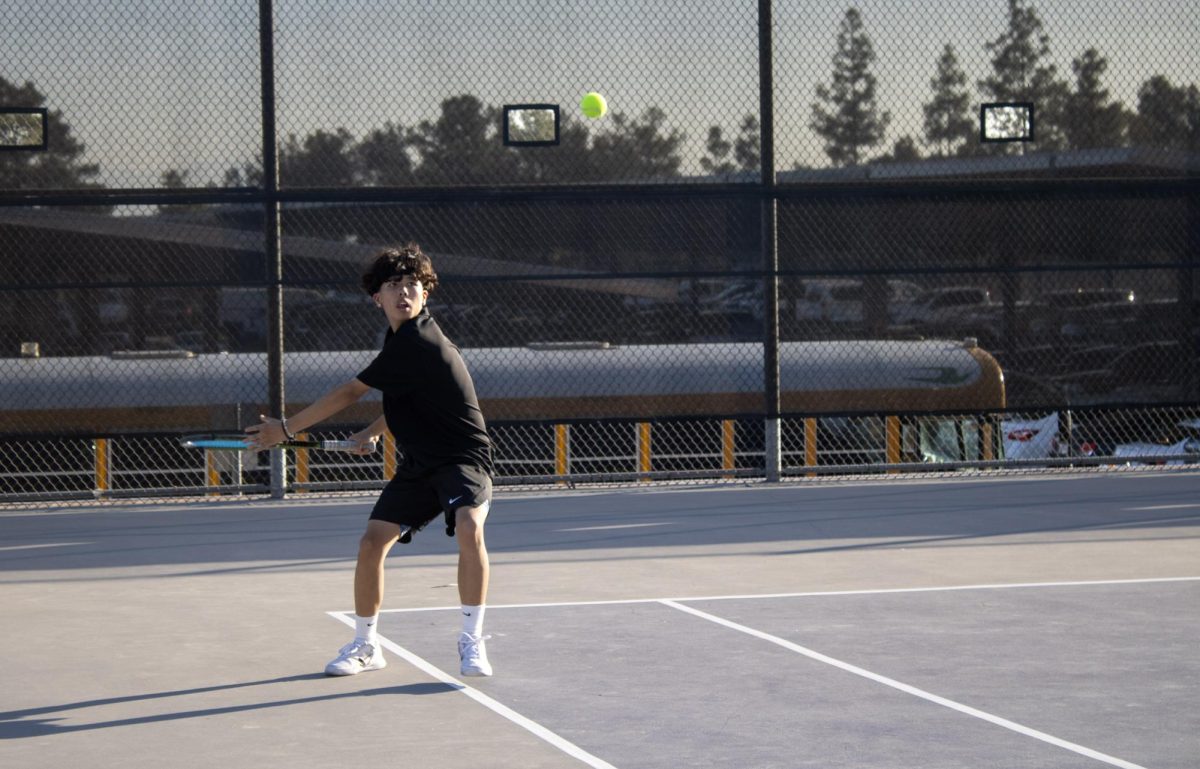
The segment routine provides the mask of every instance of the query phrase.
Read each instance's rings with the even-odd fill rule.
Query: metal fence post
[[[280,218],[278,159],[274,73],[273,9],[271,0],[259,0],[261,76],[263,187],[265,254],[268,318],[268,398],[271,415],[282,419],[286,405],[283,363],[284,337],[283,308],[283,275]],[[273,499],[285,496],[287,477],[287,453],[276,448],[270,452],[270,492]]]
[[[1186,253],[1183,260],[1184,266],[1179,272],[1177,292],[1179,312],[1179,336],[1184,354],[1183,370],[1185,383],[1181,394],[1184,400],[1200,400],[1200,364],[1197,359],[1197,346],[1200,342],[1196,335],[1200,326],[1200,305],[1197,301],[1197,267],[1200,263],[1200,175],[1194,172],[1189,175],[1189,190],[1187,196],[1187,228]]]
[[[759,35],[760,143],[762,199],[762,251],[764,272],[764,386],[766,419],[765,428],[765,474],[768,481],[777,481],[781,479],[782,459],[780,412],[779,325],[779,275],[773,105],[773,30],[772,5],[770,0],[759,0]]]

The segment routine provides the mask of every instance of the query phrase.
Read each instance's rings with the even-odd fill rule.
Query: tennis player
[[[413,242],[402,248],[385,250],[376,257],[360,280],[363,288],[383,310],[389,324],[382,350],[363,371],[288,419],[267,419],[245,430],[256,448],[267,448],[308,429],[354,403],[374,388],[382,392],[383,414],[370,425],[350,437],[364,454],[371,452],[385,429],[390,431],[404,454],[398,469],[377,500],[360,543],[354,580],[356,635],[324,669],[329,676],[351,675],[386,667],[376,629],[383,597],[385,557],[397,541],[404,542],[441,514],[446,514],[447,533],[454,532],[459,548],[457,583],[462,605],[462,630],[457,639],[463,676],[491,676],[482,630],[489,577],[489,563],[484,538],[484,523],[489,511],[492,487],[492,445],[470,376],[458,348],[444,335],[425,305],[438,280],[428,256]]]

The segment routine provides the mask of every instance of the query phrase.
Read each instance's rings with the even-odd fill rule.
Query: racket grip
[[[346,440],[326,440],[320,442],[320,448],[324,450],[341,451],[352,451],[358,448],[357,442]]]

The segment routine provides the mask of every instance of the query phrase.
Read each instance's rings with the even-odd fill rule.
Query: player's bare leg
[[[490,569],[484,536],[484,522],[490,508],[486,505],[470,508],[458,508],[455,517],[455,526],[456,536],[459,547],[458,572],[458,585],[461,603],[468,605],[483,605],[486,601]]]
[[[361,617],[372,617],[379,613],[383,598],[385,574],[384,564],[388,553],[400,536],[402,530],[398,525],[380,520],[373,519],[368,521],[367,528],[360,542],[354,582],[355,613]]]
[[[379,645],[377,631],[378,614],[382,603],[384,584],[384,562],[389,551],[401,535],[401,526],[378,520],[370,520],[360,543],[354,581],[355,613],[356,632],[355,639],[340,650],[338,656],[326,666],[326,675],[350,675],[381,668],[387,665]]]
[[[458,578],[459,593],[463,608],[463,630],[459,637],[459,650],[462,675],[484,676],[491,675],[492,669],[488,661],[482,633],[482,624],[488,588],[490,569],[484,534],[484,523],[488,513],[489,504],[471,508],[459,508],[456,512],[456,537],[459,545]]]

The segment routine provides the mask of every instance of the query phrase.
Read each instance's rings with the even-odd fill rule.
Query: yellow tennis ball
[[[603,116],[607,110],[607,104],[605,98],[600,94],[596,92],[590,92],[584,95],[580,103],[580,107],[585,116],[594,119]]]

